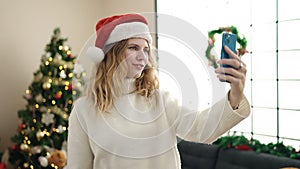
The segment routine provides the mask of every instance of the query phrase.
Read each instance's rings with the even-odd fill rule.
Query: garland
[[[273,155],[281,157],[288,157],[288,158],[300,160],[300,150],[296,151],[292,146],[287,146],[283,144],[283,142],[272,143],[264,144],[253,138],[249,139],[242,135],[227,135],[229,136],[224,136],[215,141],[213,144],[215,144],[222,148],[226,149],[233,148],[238,150],[249,151],[254,151],[258,153],[264,153]]]
[[[213,49],[215,41],[215,37],[214,36],[216,33],[219,34],[223,33],[224,31],[226,32],[230,32],[237,35],[237,42],[238,42],[240,46],[241,47],[237,49],[239,57],[243,56],[244,54],[248,52],[246,49],[247,45],[247,41],[245,37],[242,37],[242,38],[239,36],[237,28],[233,26],[229,26],[231,27],[220,27],[220,28],[216,30],[212,30],[208,32],[208,38],[209,38],[208,42],[208,46],[206,50],[206,57],[209,61],[211,65],[213,65],[214,68],[217,68],[218,66],[216,62],[216,58],[215,56],[211,54],[211,50]]]

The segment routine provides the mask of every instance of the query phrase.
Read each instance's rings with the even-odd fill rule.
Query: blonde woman
[[[86,96],[78,99],[75,103],[69,119],[68,152],[68,168],[73,169],[159,169],[177,169],[181,168],[179,153],[176,146],[178,138],[196,142],[210,143],[248,116],[250,111],[249,104],[243,93],[246,73],[246,66],[241,66],[242,62],[233,52],[226,48],[227,53],[234,59],[226,60],[220,60],[218,64],[229,64],[237,69],[228,68],[224,70],[216,69],[219,80],[226,80],[230,82],[231,88],[226,97],[215,104],[207,110],[196,112],[179,104],[170,94],[159,89],[159,81],[156,73],[157,67],[151,49],[152,39],[149,31],[147,19],[138,14],[124,14],[100,19],[96,26],[97,35],[95,46],[98,51],[99,58],[96,65],[95,74],[91,77]]]

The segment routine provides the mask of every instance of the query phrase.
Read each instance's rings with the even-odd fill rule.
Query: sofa
[[[293,167],[300,168],[300,160],[292,159],[284,157],[280,157],[268,154],[263,153],[259,153],[252,151],[245,151],[233,149],[225,149],[221,148],[217,145],[211,144],[211,145],[199,143],[190,142],[182,140],[178,144],[178,149],[180,154],[182,169],[279,169],[285,167]]]

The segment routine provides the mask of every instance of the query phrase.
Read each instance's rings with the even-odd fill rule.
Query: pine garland
[[[253,138],[249,139],[242,135],[241,136],[237,135],[228,135],[230,136],[225,136],[220,138],[213,143],[214,144],[219,145],[220,147],[225,149],[234,148],[238,150],[254,151],[258,153],[264,153],[273,155],[281,157],[288,157],[288,158],[300,160],[300,151],[295,151],[297,150],[293,147],[284,145],[283,142],[272,143],[264,144]]]

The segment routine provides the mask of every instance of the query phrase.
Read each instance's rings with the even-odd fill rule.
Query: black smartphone
[[[227,33],[223,33],[222,36],[222,44],[221,55],[221,59],[230,59],[231,57],[226,52],[224,49],[224,46],[230,47],[228,48],[231,49],[235,54],[236,52],[236,46],[237,36],[235,34]],[[221,67],[233,67],[225,64],[222,64]]]

